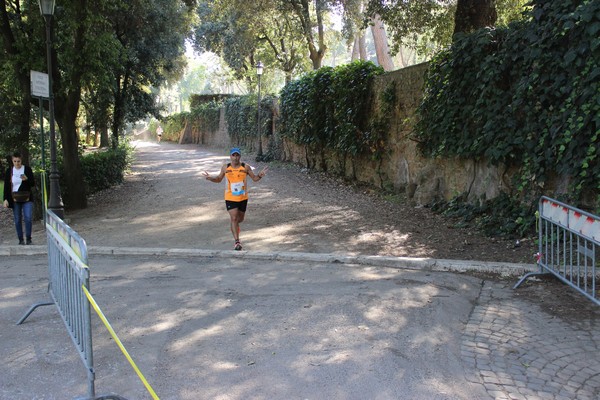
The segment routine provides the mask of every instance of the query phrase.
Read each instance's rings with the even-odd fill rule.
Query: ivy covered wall
[[[425,205],[436,201],[449,200],[463,194],[471,202],[494,198],[507,189],[506,169],[502,166],[491,166],[484,160],[471,160],[454,158],[430,158],[421,156],[414,135],[414,126],[417,120],[416,112],[423,97],[424,78],[429,64],[420,64],[374,77],[369,95],[368,124],[369,132],[376,135],[380,141],[373,142],[370,149],[356,154],[345,151],[328,148],[317,143],[299,143],[296,138],[283,138],[283,153],[280,158],[312,169],[329,172],[353,181],[365,183],[402,195],[406,195],[407,200],[416,205]]]
[[[481,206],[484,211],[513,209],[506,223],[493,223],[494,229],[516,222],[522,231],[529,229],[537,200],[542,193],[596,213],[600,211],[600,0],[533,0],[529,18],[501,29],[485,29],[457,39],[449,49],[440,53],[429,65],[419,65],[385,74],[372,64],[360,62],[334,68],[324,67],[288,84],[282,91],[279,101],[279,114],[273,107],[273,118],[268,120],[272,129],[266,138],[275,150],[273,157],[377,186],[394,193],[405,195],[408,201],[421,205],[449,202],[454,199]],[[252,126],[257,103],[245,98],[249,105],[233,114]],[[249,134],[236,122],[227,129],[231,143],[237,144]]]

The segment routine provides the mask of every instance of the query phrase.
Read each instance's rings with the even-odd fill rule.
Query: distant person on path
[[[235,242],[234,249],[240,251],[242,247],[239,236],[240,232],[240,225],[244,220],[246,210],[248,201],[248,195],[247,176],[249,176],[255,183],[263,178],[268,170],[267,166],[255,175],[250,165],[241,162],[241,150],[236,147],[230,150],[230,162],[223,165],[218,176],[214,177],[209,175],[205,170],[202,174],[208,180],[217,183],[221,182],[225,176],[226,180],[225,201],[227,210],[230,216],[230,226]]]
[[[13,209],[14,220],[16,231],[19,241],[19,245],[32,245],[32,226],[33,204],[32,188],[35,186],[33,173],[30,167],[22,164],[22,155],[18,152],[14,152],[12,156],[12,165],[6,171],[4,180],[3,203],[4,207]],[[25,231],[26,243],[24,240],[23,230],[22,226],[24,220],[25,226]]]
[[[161,125],[160,124],[157,128],[157,139],[158,143],[160,143],[162,138],[163,129]]]

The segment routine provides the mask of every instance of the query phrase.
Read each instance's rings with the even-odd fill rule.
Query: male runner
[[[225,176],[226,180],[225,201],[227,210],[230,216],[230,227],[235,241],[234,250],[242,250],[242,246],[239,237],[240,229],[240,225],[244,220],[248,199],[248,189],[246,179],[248,175],[254,182],[261,180],[265,175],[268,170],[267,166],[255,175],[251,167],[241,161],[241,150],[235,147],[230,150],[230,162],[223,165],[218,176],[214,177],[209,175],[205,170],[202,174],[208,180],[217,183],[221,182]]]

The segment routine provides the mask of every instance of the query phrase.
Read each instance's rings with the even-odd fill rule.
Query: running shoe
[[[238,251],[242,250],[242,246],[240,241],[236,241],[235,244],[234,250]]]

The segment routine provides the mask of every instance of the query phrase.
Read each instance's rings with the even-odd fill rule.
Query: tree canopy
[[[86,207],[84,184],[79,163],[79,129],[84,125],[91,125],[103,132],[111,125],[115,144],[126,123],[157,112],[154,89],[169,79],[176,80],[183,70],[184,40],[188,37],[195,15],[196,0],[149,0],[141,2],[132,2],[124,0],[75,0],[67,2],[58,1],[51,21],[53,94],[55,99],[55,114],[60,134],[59,144],[62,149],[63,180],[66,185],[65,206],[72,208]],[[17,148],[27,155],[34,136],[29,133],[33,124],[31,109],[37,102],[31,100],[29,70],[47,71],[45,25],[36,0],[0,0],[0,30],[1,36],[0,71],[0,96],[9,106],[0,116],[3,120],[0,143],[5,152]],[[82,104],[89,121],[83,122]]]

